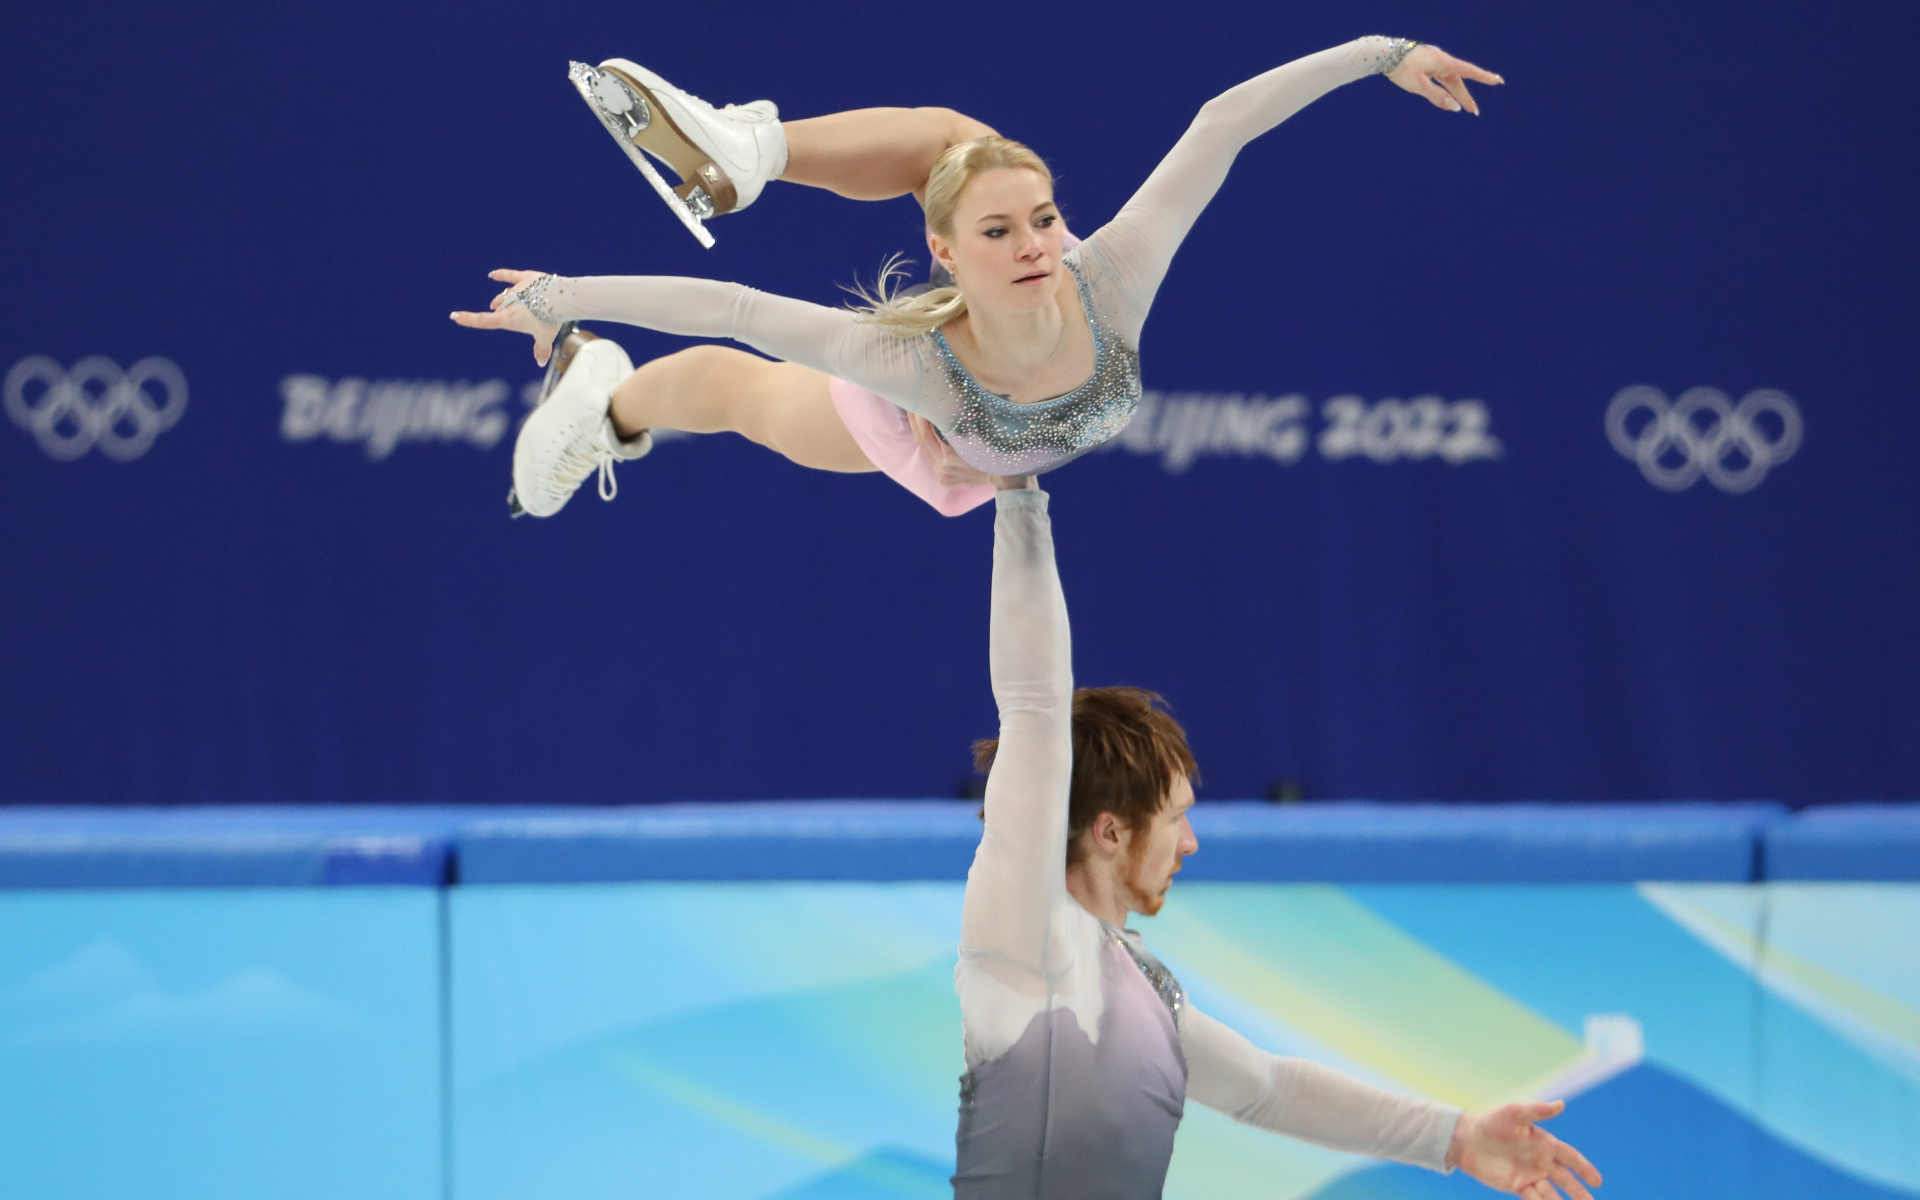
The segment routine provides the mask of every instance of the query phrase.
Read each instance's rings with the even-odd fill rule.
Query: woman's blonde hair
[[[950,146],[933,165],[925,190],[926,228],[946,239],[953,237],[955,213],[960,196],[973,177],[985,171],[1010,168],[1031,170],[1041,176],[1051,190],[1054,180],[1046,162],[1026,145],[993,134]],[[903,339],[923,335],[966,313],[966,303],[957,286],[938,287],[903,295],[894,284],[909,273],[903,256],[896,254],[884,262],[873,290],[857,284],[852,290],[866,304],[853,306],[863,322],[874,324]]]

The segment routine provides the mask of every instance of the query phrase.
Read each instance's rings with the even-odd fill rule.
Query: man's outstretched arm
[[[1561,1101],[1512,1104],[1480,1114],[1381,1089],[1317,1063],[1263,1052],[1241,1035],[1189,1006],[1181,1021],[1182,1046],[1189,1065],[1189,1096],[1243,1123],[1335,1149],[1422,1166],[1445,1173],[1457,1167],[1491,1187],[1533,1200],[1557,1200],[1554,1186],[1575,1200],[1593,1200],[1586,1185],[1600,1186],[1600,1174],[1578,1151],[1533,1124],[1559,1114]]]
[[[1461,1109],[1387,1091],[1308,1060],[1278,1056],[1259,1049],[1239,1033],[1189,1006],[1181,1021],[1182,1047],[1189,1065],[1189,1096],[1244,1123],[1335,1149],[1413,1164],[1444,1172],[1453,1169],[1447,1154]]]

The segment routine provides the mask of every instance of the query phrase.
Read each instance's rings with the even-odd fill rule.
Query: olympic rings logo
[[[187,407],[188,389],[183,373],[172,361],[159,357],[144,358],[124,372],[113,360],[100,356],[85,357],[68,370],[49,357],[35,355],[16,364],[4,380],[4,407],[16,426],[31,433],[46,455],[60,461],[75,461],[97,446],[106,457],[125,463],[146,454],[159,434],[177,424]]]
[[[1611,401],[1604,422],[1610,442],[1621,455],[1636,463],[1650,484],[1670,492],[1684,491],[1703,477],[1726,493],[1742,493],[1759,486],[1770,470],[1791,458],[1801,445],[1804,424],[1797,406],[1787,394],[1775,389],[1754,389],[1735,406],[1723,391],[1710,387],[1693,387],[1671,403],[1659,389],[1639,384],[1622,389]]]

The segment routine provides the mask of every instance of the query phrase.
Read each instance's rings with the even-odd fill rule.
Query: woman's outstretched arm
[[[1115,276],[1132,312],[1116,315],[1119,332],[1137,347],[1140,326],[1181,241],[1218,190],[1240,149],[1329,91],[1372,74],[1385,73],[1397,86],[1425,97],[1443,110],[1479,112],[1465,81],[1499,84],[1501,77],[1433,47],[1375,36],[1363,38],[1295,60],[1232,88],[1204,105],[1191,126],[1114,219],[1086,240]]]
[[[544,366],[560,323],[571,320],[601,320],[629,324],[686,337],[733,339],[782,361],[800,364],[869,389],[912,412],[921,411],[918,364],[904,342],[877,328],[860,323],[855,313],[763,292],[734,283],[675,276],[612,276],[572,278],[535,272],[501,269],[488,276],[510,286],[494,297],[488,312],[454,312],[451,319],[470,328],[507,329],[532,335],[536,360]]]

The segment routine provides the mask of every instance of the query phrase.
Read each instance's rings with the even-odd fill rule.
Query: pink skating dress
[[[927,458],[914,435],[907,412],[875,392],[834,376],[829,378],[829,390],[835,409],[855,442],[880,471],[945,516],[958,516],[991,500],[996,490],[991,484],[948,486],[940,481],[935,464]]]

